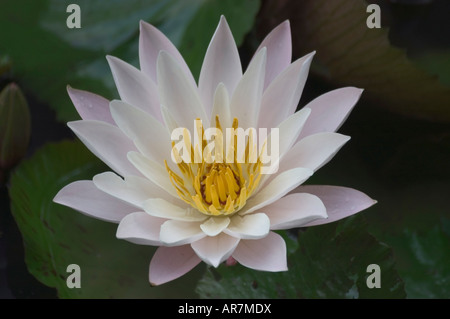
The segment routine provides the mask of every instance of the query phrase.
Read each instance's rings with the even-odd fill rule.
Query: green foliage
[[[403,283],[394,268],[394,261],[391,248],[379,242],[367,232],[365,223],[362,218],[353,218],[336,223],[313,227],[299,233],[299,249],[288,256],[289,272],[271,273],[259,272],[239,266],[230,267],[222,266],[216,271],[221,279],[216,279],[212,270],[208,271],[200,282],[197,290],[202,298],[382,298],[405,298]],[[368,289],[366,283],[367,276],[371,274],[366,272],[367,266],[371,264],[378,264],[381,269],[381,288]]]
[[[144,1],[138,0],[124,1],[82,0],[75,2],[81,7],[81,29],[69,29],[66,25],[66,20],[70,13],[66,13],[66,7],[74,1],[68,0],[27,0],[19,6],[13,1],[4,2],[0,11],[0,51],[9,55],[14,65],[16,73],[35,95],[47,102],[57,113],[57,118],[64,122],[79,118],[65,90],[67,83],[75,88],[91,91],[111,99],[117,97],[112,76],[105,58],[106,54],[117,56],[138,67],[138,47],[139,21],[143,20],[154,24],[172,40],[185,57],[195,76],[197,76],[208,44],[221,15],[225,14],[238,44],[242,42],[244,36],[251,28],[260,4],[260,0],[207,0],[188,0],[184,1],[172,0],[160,0]]]

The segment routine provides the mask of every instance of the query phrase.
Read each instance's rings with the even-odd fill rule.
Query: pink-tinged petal
[[[116,238],[126,240],[135,244],[144,245],[160,246],[161,244],[159,239],[160,229],[162,225],[166,220],[164,219],[153,217],[144,212],[136,212],[128,215],[121,220],[116,233]]]
[[[226,266],[233,266],[237,264],[237,262],[231,255],[226,261]]]
[[[294,144],[302,129],[307,121],[310,114],[310,109],[306,108],[303,108],[283,121],[279,126],[279,140],[274,142],[277,142],[279,146],[279,157],[282,158],[291,148]],[[268,144],[268,148],[270,151],[271,143],[271,139],[269,139]]]
[[[142,203],[147,199],[149,194],[147,194],[139,189],[136,189],[128,186],[126,182],[119,176],[112,172],[103,172],[105,173],[98,174],[93,177],[93,181],[95,186],[102,191],[108,194],[117,198],[125,201],[138,208],[142,208]]]
[[[327,216],[326,208],[320,199],[315,195],[304,193],[294,193],[286,196],[282,198],[270,205],[265,207],[264,211],[270,220],[272,230],[287,229],[301,227],[305,224],[314,220],[326,218]]]
[[[79,211],[84,214],[101,220],[117,223],[129,214],[136,211],[135,207],[103,192],[96,187],[92,181],[87,181],[83,180],[74,182],[66,186],[58,192],[53,201]]]
[[[365,194],[357,190],[349,188],[336,186],[320,186],[308,185],[306,186],[302,186],[296,189],[294,193],[308,193],[313,194],[319,197],[326,207],[328,218],[324,219],[319,219],[303,225],[306,227],[330,223],[344,218],[350,216],[370,207],[377,202],[369,197]]]
[[[155,286],[160,285],[178,278],[190,271],[202,261],[188,244],[183,246],[173,247],[166,247],[162,246],[158,248],[153,257],[150,264],[149,277],[150,283]]]
[[[258,270],[274,272],[285,271],[287,270],[287,266],[286,245],[282,237],[274,232],[270,232],[265,238],[256,240],[241,240],[239,244],[232,255],[233,258],[246,267]]]
[[[239,127],[245,129],[252,127],[256,127],[260,109],[263,90],[264,77],[266,61],[266,49],[263,48],[253,59],[238,84],[231,98],[230,107],[231,115],[239,120]]]
[[[266,214],[262,213],[257,213],[253,214],[249,214],[242,217],[237,214],[232,217],[229,226],[223,231],[227,234],[234,237],[242,239],[257,239],[266,237],[270,230],[270,221]]]
[[[177,49],[167,37],[163,33],[153,26],[141,20],[140,25],[139,52],[140,66],[141,70],[156,83],[157,81],[157,61],[160,51],[166,51],[173,57],[189,79],[192,84],[197,85],[190,70],[185,61]]]
[[[308,136],[298,142],[282,157],[280,156],[278,171],[278,174],[294,168],[299,167],[307,168],[316,171],[328,162],[350,138],[350,137],[336,133],[326,132],[324,133],[319,133]],[[276,176],[275,174],[263,176],[260,185],[263,186],[267,183],[271,182]]]
[[[198,93],[197,87],[190,82],[188,78],[182,70],[177,64],[174,58],[170,56],[167,52],[161,50],[157,62],[157,68],[158,90],[161,104],[170,109],[171,114],[176,122],[182,127],[189,128],[193,128],[195,118],[202,119],[204,127],[209,126],[209,117],[207,118],[205,111]]]
[[[169,159],[171,155],[171,143],[170,134],[165,126],[159,121],[152,116],[138,108],[119,100],[115,100],[110,103],[111,113],[118,126],[134,143],[140,152],[147,157],[157,162],[164,162],[165,159]],[[156,138],[148,139],[150,137],[158,137]]]
[[[327,132],[335,132],[347,118],[350,112],[359,99],[363,91],[362,89],[351,87],[346,87],[329,92],[320,96],[306,105],[306,107],[311,109],[311,115],[302,132],[299,137],[299,140],[305,137],[316,133]]]
[[[219,24],[212,38],[206,53],[201,70],[199,80],[199,90],[207,115],[211,114],[214,94],[219,83],[223,83],[231,96],[235,89],[237,84],[242,76],[242,69],[239,54],[234,39],[227,22],[224,16],[221,16]]]
[[[141,175],[137,169],[127,160],[127,153],[136,149],[132,141],[127,137],[123,133],[118,127],[104,122],[89,120],[81,120],[79,121],[69,122],[68,125],[71,129],[86,146],[89,150],[99,158],[113,170],[122,176],[129,175]]]
[[[236,238],[227,235],[223,233],[213,237],[206,237],[198,241],[192,243],[191,246],[198,256],[206,263],[215,267],[217,267],[224,261],[231,256],[238,244],[240,240]]]
[[[155,82],[133,66],[113,56],[107,56],[107,59],[110,66],[117,89],[122,100],[143,110],[157,119],[157,120],[162,121],[162,116],[160,110],[160,105],[158,97],[158,91]]]
[[[70,97],[81,118],[84,120],[96,120],[114,124],[112,117],[109,110],[109,101],[103,97],[93,93],[86,91],[75,89],[67,85],[67,90]]]
[[[123,179],[117,175],[111,172],[106,172],[94,176],[93,181],[97,188],[110,195],[127,202],[141,209],[144,207],[144,201],[151,199],[159,199],[167,201],[173,204],[183,205],[184,207],[185,203],[169,194],[146,178],[135,176],[127,176]]]
[[[201,222],[189,222],[177,220],[168,220],[162,225],[160,233],[160,239],[163,244],[167,246],[177,246],[186,244],[194,242],[201,239],[207,235],[200,229]]]
[[[295,112],[305,85],[311,62],[315,52],[313,52],[294,62],[275,78],[269,86],[264,92],[262,99],[261,110],[259,116],[258,127],[267,128],[271,128],[278,127],[279,124]]]
[[[267,57],[266,74],[264,86],[264,89],[268,87],[271,82],[291,63],[292,53],[291,33],[289,21],[286,20],[275,28],[267,35],[258,48],[256,52],[265,47],[267,48]]]
[[[276,175],[276,176],[268,185],[263,187],[258,193],[250,198],[243,209],[239,214],[243,215],[251,213],[278,200],[292,190],[297,187],[312,175],[314,171],[304,168],[294,168],[294,169],[286,171]]]
[[[328,162],[340,149],[346,142],[350,140],[349,136],[342,135],[337,133],[326,132],[324,133],[319,133],[312,135],[306,137],[295,144],[281,161],[279,169],[280,172],[297,167],[304,167],[316,171]]]

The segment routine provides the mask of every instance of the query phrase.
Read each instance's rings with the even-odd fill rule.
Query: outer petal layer
[[[180,277],[194,268],[201,260],[189,245],[183,245],[185,246],[171,247],[165,247],[163,246],[158,248],[153,257],[150,264],[149,276],[149,280],[152,285],[160,285]]]
[[[92,181],[83,181],[74,182],[66,186],[58,192],[53,201],[60,204],[70,207],[92,217],[106,221],[118,223],[123,218],[137,209],[133,206],[125,203],[118,199],[103,192],[96,187]]]
[[[88,148],[93,153],[113,170],[123,176],[128,175],[141,175],[131,163],[127,160],[127,152],[136,150],[136,149],[132,141],[125,136],[119,128],[110,124],[103,122],[90,120],[90,121],[81,120],[83,121],[68,122],[68,125],[79,138]]]
[[[274,232],[270,232],[265,238],[257,240],[241,240],[238,246],[231,256],[244,266],[258,270],[276,272],[287,270],[287,263],[286,246],[282,237]]]
[[[114,124],[114,122],[111,116],[109,109],[109,101],[106,99],[96,94],[82,90],[74,89],[67,85],[67,90],[70,97],[80,116],[84,120],[96,120]]]
[[[291,62],[292,53],[291,34],[289,21],[284,21],[267,35],[258,48],[256,52],[260,51],[262,48],[267,47],[267,58],[266,75],[264,85],[264,89],[267,88],[274,78],[284,70]]]
[[[300,135],[299,140],[309,135],[324,132],[335,132],[346,119],[356,103],[359,99],[363,91],[364,90],[352,87],[346,87],[329,92],[320,96],[305,106],[306,107],[311,109],[311,114]]]
[[[153,217],[144,212],[137,212],[128,215],[122,219],[117,230],[116,237],[120,239],[124,239],[135,244],[146,245],[160,246],[161,244],[159,237],[161,225],[166,221],[163,219]]]
[[[231,255],[239,243],[239,239],[232,237],[223,233],[219,235],[214,237],[206,237],[202,239],[191,244],[192,247],[199,257],[208,264],[217,267]]]
[[[265,207],[264,210],[270,221],[272,230],[287,229],[300,227],[309,222],[314,220],[327,218],[326,208],[320,199],[315,195],[304,193],[294,193],[296,194],[291,194],[284,197],[270,205]]]
[[[327,210],[328,218],[315,220],[304,225],[305,227],[319,225],[333,222],[344,218],[350,216],[370,207],[376,203],[376,201],[372,199],[365,194],[357,190],[349,188],[336,186],[317,186],[309,185],[307,186],[302,186],[296,189],[295,192],[314,194],[320,198],[324,204]]]

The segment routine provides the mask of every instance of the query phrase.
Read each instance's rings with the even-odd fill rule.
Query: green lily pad
[[[11,199],[11,210],[23,237],[26,257],[26,263],[31,274],[46,285],[57,289],[60,298],[196,298],[194,289],[203,268],[198,267],[185,276],[163,286],[153,287],[148,282],[148,267],[155,248],[147,246],[139,246],[115,238],[117,225],[104,222],[85,216],[68,208],[52,202],[53,197],[62,187],[75,180],[88,179],[97,173],[105,170],[105,166],[100,162],[78,142],[65,142],[57,144],[50,144],[41,149],[30,159],[22,162],[11,177],[10,195]],[[67,272],[67,267],[72,264],[79,265],[81,270],[81,288],[68,288],[66,280],[72,272]]]
[[[204,1],[200,0],[164,0],[142,1],[138,0],[124,1],[83,0],[77,1],[81,11],[81,28],[69,29],[66,25],[66,19],[71,13],[66,12],[66,7],[74,1],[68,0],[32,0],[25,3],[10,1],[3,3],[0,12],[0,52],[8,54],[14,65],[15,74],[31,92],[41,100],[48,102],[57,114],[57,119],[64,122],[79,118],[66,92],[66,85],[94,92],[110,99],[118,97],[112,76],[105,58],[106,54],[117,56],[138,67],[138,49],[139,21],[143,20],[154,24],[164,32],[182,52],[193,71],[193,75],[197,76],[208,44],[221,15],[225,14],[238,44],[242,42],[244,35],[250,30],[260,5],[260,0],[231,0],[226,2],[219,0]]]
[[[239,265],[230,267],[220,266],[216,271],[209,270],[199,283],[197,290],[202,298],[401,298],[405,297],[404,286],[394,267],[394,261],[391,249],[386,245],[379,242],[366,231],[366,224],[362,218],[351,218],[340,222],[309,228],[299,234],[299,249],[288,256],[289,271],[277,273],[260,272],[248,269]],[[373,271],[367,272],[367,267],[372,264],[380,265],[381,288],[368,288],[366,281]]]
[[[389,196],[385,196],[385,202],[379,207],[374,208],[375,214],[371,214],[371,231],[376,237],[392,246],[397,262],[397,268],[405,283],[405,289],[409,298],[450,298],[450,228],[450,216],[447,201],[449,182],[423,182],[423,184],[405,187],[400,190],[390,192]]]

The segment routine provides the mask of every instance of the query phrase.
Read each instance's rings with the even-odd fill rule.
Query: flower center
[[[180,160],[177,166],[182,174],[177,174],[167,165],[167,161],[165,161],[166,168],[171,179],[172,184],[181,199],[206,215],[219,216],[224,216],[233,214],[240,210],[245,204],[247,200],[258,187],[261,176],[261,170],[262,164],[258,155],[254,161],[254,149],[251,136],[248,138],[242,160],[238,161],[238,152],[236,131],[238,127],[238,121],[235,117],[233,123],[230,137],[235,143],[227,143],[227,147],[222,154],[215,153],[216,155],[212,162],[211,151],[203,139],[201,147],[197,145],[191,149],[193,153],[201,148],[205,156],[203,156],[201,162],[195,163],[193,154],[188,163],[176,154]],[[219,118],[216,116],[216,128],[221,129]],[[223,143],[216,141],[215,146],[219,145],[223,146]],[[189,140],[186,144],[191,145]],[[225,162],[222,160],[226,158]]]

